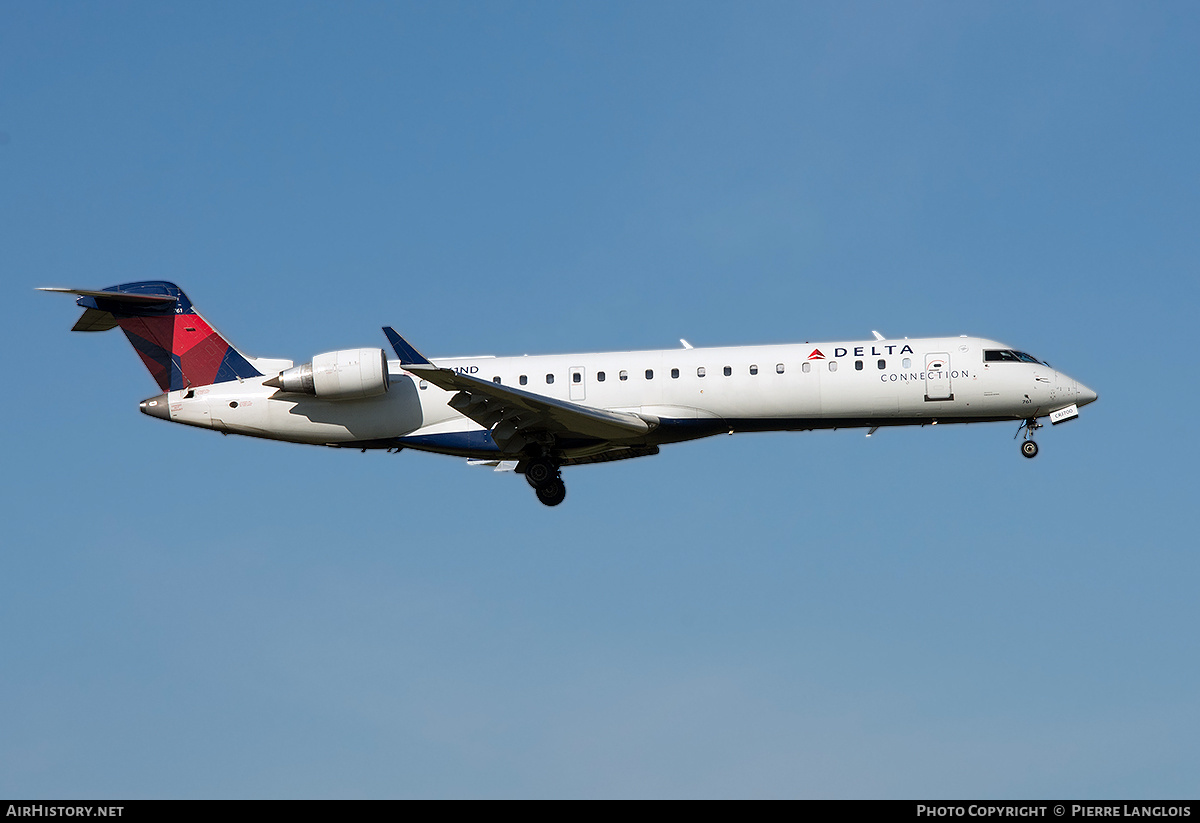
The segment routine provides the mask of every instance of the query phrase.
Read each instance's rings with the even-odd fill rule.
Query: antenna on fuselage
[[[694,348],[689,342],[682,338],[680,338],[680,342],[684,348],[689,350]]]
[[[872,330],[872,334],[873,334],[876,341],[881,341],[885,339],[878,331]]]

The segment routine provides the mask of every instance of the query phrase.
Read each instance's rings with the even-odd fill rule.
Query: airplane
[[[996,341],[972,337],[889,339],[874,331],[872,340],[708,348],[696,348],[681,339],[682,349],[509,357],[482,356],[428,359],[389,326],[382,329],[397,357],[390,360],[382,348],[347,349],[316,355],[308,363],[249,357],[235,348],[197,313],[183,290],[167,281],[138,281],[97,290],[46,288],[40,290],[76,295],[83,312],[72,331],[97,332],[120,326],[162,391],[140,403],[141,411],[154,418],[235,434],[307,444],[392,451],[414,449],[467,458],[469,463],[522,474],[543,504],[556,507],[566,496],[562,468],[659,454],[660,446],[726,433],[868,428],[868,436],[884,426],[1020,421],[1021,453],[1030,459],[1039,452],[1033,437],[1043,417],[1055,424],[1078,418],[1078,408],[1097,400],[1097,393],[1039,359]]]

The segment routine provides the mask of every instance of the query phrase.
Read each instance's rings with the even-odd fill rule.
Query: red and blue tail
[[[95,290],[51,288],[42,290],[78,294],[77,304],[85,309],[72,331],[105,331],[116,326],[121,328],[162,390],[167,391],[262,376],[255,368],[196,312],[184,292],[173,283],[162,281],[141,281]]]

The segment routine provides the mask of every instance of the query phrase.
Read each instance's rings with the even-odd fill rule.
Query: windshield
[[[1043,362],[1026,353],[1013,350],[984,350],[984,362],[1021,362],[1045,365]]]

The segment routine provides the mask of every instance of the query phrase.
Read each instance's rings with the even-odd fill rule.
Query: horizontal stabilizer
[[[72,331],[89,332],[107,331],[119,325],[119,318],[113,315],[160,315],[173,313],[178,300],[174,295],[119,292],[120,286],[109,290],[91,290],[53,287],[43,287],[38,289],[47,292],[76,295],[78,305],[84,309],[84,313],[72,327]]]
[[[82,332],[97,332],[110,330],[118,325],[116,318],[109,312],[91,308],[87,308],[70,330]]]
[[[107,302],[137,306],[147,307],[156,305],[173,304],[177,302],[177,298],[169,295],[155,294],[140,294],[110,290],[88,290],[53,287],[42,287],[36,290],[56,293],[73,294],[82,297],[100,298]],[[113,287],[117,289],[122,287]]]

